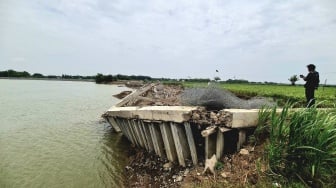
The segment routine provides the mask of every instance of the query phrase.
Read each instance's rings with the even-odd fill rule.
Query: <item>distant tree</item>
[[[49,78],[54,79],[58,77],[55,75],[48,75],[47,78]]]
[[[43,78],[45,76],[42,74],[38,73],[34,73],[32,76],[32,77],[37,78]]]
[[[211,81],[208,77],[207,79],[201,78],[192,78],[188,79],[184,79],[184,81],[193,82],[206,82],[206,83]]]
[[[288,80],[292,83],[290,84],[294,86],[296,81],[297,81],[300,79],[296,76],[298,75],[295,75],[291,76]]]
[[[221,80],[221,78],[217,76],[215,77],[214,78],[214,79],[216,82]]]
[[[75,76],[71,76],[72,79],[82,79],[83,77],[84,76],[76,75]]]
[[[10,69],[10,70],[0,72],[0,76],[3,77],[30,77],[30,73],[29,73],[26,71],[21,72],[13,70]]]
[[[118,80],[117,79],[117,77],[115,76],[110,75],[112,74],[106,75],[104,75],[100,73],[99,73],[95,76],[94,80],[95,78],[95,81],[97,84],[102,83],[108,83],[114,81]]]
[[[104,81],[107,82],[112,82],[113,80],[113,76],[110,74],[106,76],[105,77]]]
[[[62,74],[62,78],[65,79],[73,78],[71,76],[71,75]]]
[[[7,71],[0,71],[0,77],[9,77],[9,72]]]
[[[7,71],[8,73],[8,77],[17,77],[17,72],[11,69]]]
[[[31,76],[29,72],[25,71],[21,73],[21,76],[24,77],[30,77]]]
[[[278,85],[278,83],[274,82],[272,82],[264,81],[264,84],[269,85]]]
[[[119,74],[116,75],[117,80],[131,80],[130,76]]]
[[[229,83],[239,83],[237,84],[242,83],[249,83],[249,81],[248,80],[240,79],[229,79],[224,82]]]
[[[127,77],[129,78],[127,79],[132,80],[143,80],[141,81],[146,80],[152,80],[152,78],[148,76],[144,76],[140,75],[138,76],[132,75]]]
[[[103,74],[99,73],[95,76],[95,82],[98,84],[103,82],[104,78]]]

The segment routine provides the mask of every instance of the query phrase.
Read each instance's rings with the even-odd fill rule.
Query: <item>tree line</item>
[[[120,74],[114,75],[108,74],[110,75],[104,75],[100,73],[98,73],[95,77],[95,82],[98,83],[106,83],[115,81],[120,80],[137,80],[148,81],[152,81],[153,79],[151,77],[147,76],[141,76],[143,75],[137,76],[133,75],[129,76]]]
[[[0,77],[31,77],[31,74],[25,71],[19,72],[20,71],[8,70],[6,71],[0,71]]]
[[[180,82],[178,81],[193,82],[203,82],[207,83],[213,80],[206,78],[195,78],[181,79],[159,78],[153,78],[149,76],[137,75],[132,75],[130,76],[121,74],[113,75],[110,74],[106,75],[99,73],[93,76],[70,75],[66,74],[62,74],[61,76],[55,75],[44,75],[40,73],[35,73],[31,74],[26,71],[16,71],[11,69],[4,71],[0,71],[0,77],[5,77],[28,78],[34,78],[57,79],[67,79],[90,80],[94,80],[97,84],[103,83],[107,83],[120,80],[133,80],[149,82],[157,81]],[[271,82],[251,82],[247,80],[241,79],[229,79],[225,81],[220,81],[220,77],[215,77],[214,80],[223,83],[233,83],[240,84],[238,83],[253,84],[267,84],[276,85],[279,83]],[[295,75],[288,79],[294,85],[298,79],[296,75]]]
[[[7,71],[0,71],[0,77],[4,77],[19,78],[40,78],[57,79],[90,79],[94,80],[95,78],[95,76],[88,76],[72,75],[62,74],[61,76],[55,75],[44,75],[40,73],[36,73],[30,74],[29,72],[25,71],[5,70]]]
[[[10,69],[11,70],[0,71],[0,77],[21,78],[38,78],[59,79],[86,79],[95,80],[96,83],[106,83],[114,81],[123,80],[139,80],[146,81],[165,80],[169,80],[171,79],[164,78],[156,79],[149,76],[145,76],[139,75],[141,76],[131,75],[131,76],[119,74],[115,75],[108,74],[110,75],[104,75],[100,73],[96,75],[92,76],[70,75],[66,74],[62,74],[61,76],[55,75],[44,75],[40,73],[36,73],[30,74],[29,72],[25,71],[17,71]]]
[[[25,71],[5,70],[7,71],[0,71],[0,77],[6,77],[27,78],[36,78],[57,79],[79,79],[94,80],[97,84],[104,83],[109,83],[114,81],[123,80],[133,80],[149,82],[158,81],[179,82],[179,81],[192,82],[203,82],[207,83],[211,81],[211,79],[207,78],[195,78],[181,79],[159,78],[153,78],[149,76],[137,75],[132,75],[130,76],[121,74],[113,75],[110,74],[106,75],[99,73],[94,76],[88,76],[74,75],[62,74],[61,76],[55,75],[44,75],[40,73],[36,73],[30,74],[29,72]],[[222,81],[220,82],[229,83],[250,83],[250,82],[246,80],[234,79],[235,80],[230,79],[226,81]],[[220,77],[219,79],[215,79],[216,81],[220,81]]]

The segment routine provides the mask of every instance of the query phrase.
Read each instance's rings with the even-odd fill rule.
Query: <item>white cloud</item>
[[[25,58],[23,57],[13,57],[11,60],[14,62],[21,62],[25,61]]]
[[[220,69],[222,80],[234,77],[258,81],[270,81],[287,82],[287,78],[294,72],[304,72],[306,64],[315,63],[322,73],[335,67],[336,27],[335,1],[260,1],[256,2],[244,1],[175,1],[153,0],[144,1],[116,0],[111,1],[103,0],[67,0],[31,1],[7,0],[0,5],[0,21],[0,25],[5,25],[0,31],[0,61],[5,63],[0,65],[0,69],[13,68],[23,66],[9,61],[11,57],[26,57],[25,67],[28,71],[52,74],[68,73],[73,74],[94,74],[98,72],[117,74],[136,74],[149,75],[155,77],[213,77],[215,69]],[[336,75],[328,74],[328,78],[332,79],[336,84]]]

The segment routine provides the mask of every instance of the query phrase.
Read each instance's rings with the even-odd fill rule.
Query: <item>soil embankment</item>
[[[192,165],[192,161],[187,161],[187,167],[182,167],[175,163],[171,163],[166,159],[161,158],[152,153],[149,153],[141,149],[136,148],[132,148],[129,153],[129,163],[125,168],[126,178],[127,176],[126,187],[135,187],[139,188],[152,187],[181,187],[185,188],[194,187],[213,187],[214,185],[228,187],[242,187],[256,185],[260,179],[259,173],[265,171],[266,167],[258,163],[263,159],[264,153],[263,145],[255,146],[247,145],[241,150],[242,151],[224,155],[216,164],[215,169],[215,175],[208,171],[203,174],[202,173],[204,169],[205,161],[200,161],[198,165]],[[261,165],[258,170],[258,165]]]

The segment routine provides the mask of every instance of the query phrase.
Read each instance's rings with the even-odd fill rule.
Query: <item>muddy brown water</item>
[[[119,134],[113,133],[109,125],[104,123],[100,122],[100,115],[119,100],[111,96],[127,89],[126,88],[108,85],[100,85],[90,82],[50,81],[28,80],[8,80],[2,79],[0,85],[0,187],[123,187],[125,178],[123,172],[127,157],[126,153],[129,143],[126,139]]]

